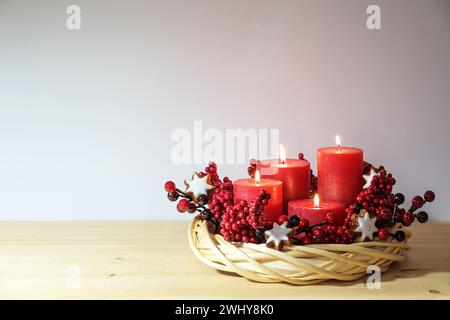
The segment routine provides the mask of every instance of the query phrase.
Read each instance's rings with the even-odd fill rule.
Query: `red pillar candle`
[[[278,218],[282,213],[282,202],[283,196],[282,181],[271,179],[259,179],[259,172],[257,171],[254,179],[243,179],[234,181],[233,185],[235,204],[242,200],[245,200],[250,203],[251,201],[256,200],[261,190],[264,190],[269,193],[271,197],[264,209],[264,213],[267,219],[272,222],[276,222]]]
[[[361,190],[363,185],[363,150],[358,148],[344,147],[340,146],[340,138],[336,136],[337,147],[320,148],[317,152],[318,174],[318,192],[323,200],[332,200],[344,203],[347,206],[354,202],[357,196]]]
[[[270,178],[279,180],[283,182],[283,213],[288,213],[288,202],[292,200],[307,198],[310,196],[310,179],[311,175],[310,170],[310,164],[308,161],[301,159],[286,159],[286,154],[283,146],[280,144],[280,159],[275,159],[264,161],[260,161],[258,165],[261,172],[261,176],[265,178]]]
[[[326,213],[332,212],[336,215],[337,221],[336,225],[343,225],[346,216],[345,211],[344,203],[328,200],[321,200],[320,203],[317,194],[315,199],[302,199],[298,200],[290,201],[288,205],[288,216],[297,215],[299,218],[308,220],[310,226],[318,224],[324,222],[326,218]]]

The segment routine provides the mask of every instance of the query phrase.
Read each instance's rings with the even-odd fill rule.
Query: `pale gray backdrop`
[[[377,164],[384,164],[399,179],[397,188],[409,196],[431,188],[437,192],[438,201],[429,207],[435,219],[450,219],[449,168],[450,106],[450,0],[351,1],[249,0],[110,1],[104,0],[43,1],[0,0],[0,219],[181,219],[166,198],[161,186],[168,177],[180,182],[199,166],[171,164],[171,132],[177,128],[192,128],[194,120],[202,120],[206,128],[280,128],[280,135],[291,157],[301,150],[315,163],[315,151],[318,146],[332,145],[334,134],[341,133],[344,144],[364,147],[366,159]],[[80,5],[82,12],[82,30],[69,32],[66,27],[66,7],[71,4]],[[371,4],[380,5],[382,12],[382,30],[371,31],[366,28],[366,7]],[[233,178],[246,176],[245,166],[223,166],[222,171]]]

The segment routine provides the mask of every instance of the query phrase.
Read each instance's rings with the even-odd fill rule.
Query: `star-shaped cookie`
[[[358,217],[358,226],[355,230],[355,232],[360,232],[361,234],[361,241],[363,241],[367,238],[368,238],[373,241],[373,234],[378,231],[378,229],[375,225],[377,219],[376,217],[372,218],[370,218],[369,212],[365,212],[364,216],[362,217]]]
[[[184,182],[186,186],[186,193],[191,196],[193,197],[193,198],[195,202],[198,198],[198,197],[205,194],[206,196],[214,187],[211,182],[211,178],[208,174],[202,177],[196,172],[192,175],[192,179],[186,179]]]
[[[273,228],[265,231],[266,245],[269,247],[273,247],[277,250],[281,250],[284,244],[285,245],[289,245],[290,243],[290,234],[292,230],[292,228],[287,228],[287,221],[282,224],[283,225],[278,225],[277,223],[273,223]]]
[[[372,181],[373,177],[377,175],[377,173],[373,167],[371,167],[368,175],[363,175],[364,180],[365,178],[365,183],[363,187],[363,189],[369,188]]]

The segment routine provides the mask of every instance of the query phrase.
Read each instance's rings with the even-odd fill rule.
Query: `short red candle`
[[[276,179],[283,182],[283,213],[287,213],[288,209],[288,202],[292,200],[308,198],[310,195],[310,179],[311,175],[309,162],[305,160],[293,159],[279,160],[274,160],[262,161],[258,164],[261,171],[261,177]]]
[[[282,192],[282,182],[278,180],[270,179],[260,179],[259,184],[253,179],[242,179],[234,181],[234,202],[237,203],[241,200],[245,200],[249,202],[256,200],[261,190],[264,190],[269,193],[271,197],[264,209],[264,212],[267,219],[272,222],[276,222],[278,218],[282,213],[282,201],[283,197]]]
[[[308,220],[310,226],[318,224],[324,222],[326,218],[326,214],[330,212],[336,213],[337,221],[337,225],[343,225],[345,218],[345,209],[344,204],[335,201],[327,200],[321,200],[318,207],[315,207],[313,199],[303,199],[299,200],[290,201],[288,205],[288,216],[297,215],[299,218]]]
[[[326,148],[321,148],[317,151],[318,173],[318,192],[323,200],[332,200],[340,202],[347,206],[355,202],[357,196],[362,189],[363,183],[363,150],[358,148],[344,147],[330,147]]]

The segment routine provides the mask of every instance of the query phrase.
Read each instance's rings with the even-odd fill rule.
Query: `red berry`
[[[326,214],[326,219],[327,223],[331,225],[335,225],[337,222],[337,217],[335,213],[331,212],[330,212]]]
[[[309,221],[305,219],[301,219],[298,226],[299,226],[300,229],[303,229],[308,227],[309,225]]]
[[[434,201],[435,200],[435,196],[434,192],[429,190],[430,191],[426,191],[424,195],[425,201],[430,202]]]
[[[232,240],[231,237],[231,233],[230,233],[226,231],[225,230],[222,234],[224,238],[226,241],[230,241]]]
[[[420,196],[415,196],[412,201],[413,206],[416,208],[421,208],[424,204],[424,199]]]
[[[178,212],[182,213],[186,212],[186,208],[184,208],[181,204],[180,206],[180,202],[178,202],[176,207]]]
[[[178,206],[181,207],[179,208],[185,211],[189,208],[189,202],[188,200],[183,198],[184,199],[182,199],[178,202]]]
[[[287,221],[288,220],[288,216],[286,215],[283,215],[279,216],[277,223],[280,225]]]
[[[327,229],[328,234],[333,235],[335,234],[337,230],[337,226],[333,225],[329,225],[328,224]]]
[[[390,234],[389,233],[389,232],[387,228],[383,228],[378,231],[378,237],[382,240],[386,240],[384,241],[388,240]]]
[[[382,209],[380,214],[380,218],[383,220],[391,220],[392,218],[392,211],[390,209],[386,208],[387,209]]]
[[[167,181],[166,183],[165,181],[164,187],[166,191],[166,192],[171,193],[169,192],[174,192],[176,190],[176,186],[174,182],[172,181]]]
[[[408,212],[404,213],[403,218],[403,224],[406,226],[408,226],[412,224],[415,218],[415,217],[411,212],[407,211]]]
[[[313,231],[314,237],[318,238],[322,237],[323,233],[323,230],[319,227],[315,227]]]

